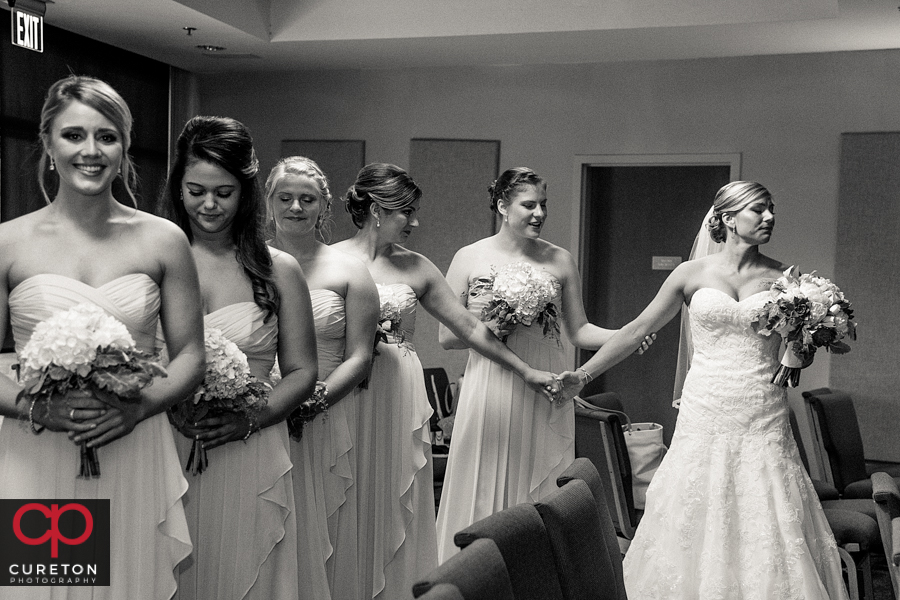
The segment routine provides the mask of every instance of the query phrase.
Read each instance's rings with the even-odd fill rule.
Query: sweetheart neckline
[[[758,295],[771,292],[771,290],[763,290],[750,295],[745,298],[739,300],[734,298],[728,293],[713,287],[704,286],[699,288],[695,291],[694,295],[701,290],[711,290],[717,292],[722,295],[733,301],[734,303],[739,304],[745,302],[750,299]]]
[[[225,305],[219,308],[208,313],[204,314],[204,318],[229,308],[241,305],[251,304],[255,307],[259,308],[255,302],[251,301],[241,301]],[[262,311],[261,307],[259,311]]]
[[[25,278],[9,292],[10,295],[17,290],[24,284],[30,280],[42,277],[55,277],[67,280],[95,290],[100,290],[121,280],[132,277],[142,277],[148,279],[158,288],[155,280],[146,273],[130,273],[116,277],[98,286],[95,286],[72,277],[66,275],[51,273],[39,273]]]

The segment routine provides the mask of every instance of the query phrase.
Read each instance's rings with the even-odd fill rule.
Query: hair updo
[[[760,199],[771,200],[771,193],[759,183],[747,181],[734,181],[723,186],[716,194],[713,205],[713,213],[706,225],[712,240],[718,243],[724,243],[727,237],[727,229],[722,219],[723,214],[737,212],[752,203]]]
[[[280,159],[272,169],[265,183],[265,195],[269,219],[271,221],[273,217],[272,197],[279,182],[287,175],[304,176],[309,177],[314,183],[318,190],[324,205],[316,223],[316,229],[320,231],[324,239],[326,234],[330,232],[330,219],[332,212],[332,195],[327,177],[316,162],[309,158],[301,156],[291,156]]]
[[[539,187],[547,185],[543,179],[532,170],[526,167],[518,167],[508,169],[502,173],[500,177],[494,181],[488,189],[490,197],[490,207],[493,212],[498,212],[498,205],[501,200],[508,202],[512,194],[521,190],[527,186]]]
[[[422,192],[406,171],[396,165],[385,163],[371,163],[361,169],[354,184],[349,188],[345,196],[346,207],[355,226],[361,229],[369,217],[371,204],[375,204],[386,210],[398,210],[410,205],[421,198]]]
[[[118,131],[123,150],[121,164],[115,167],[120,169],[126,191],[135,207],[138,205],[134,191],[137,184],[137,177],[134,165],[129,154],[131,142],[133,119],[128,105],[118,92],[106,82],[92,77],[71,75],[54,83],[49,89],[42,109],[39,130],[40,137],[44,150],[39,161],[38,176],[39,187],[46,202],[51,203],[47,182],[54,186],[58,181],[50,176],[48,154],[51,144],[51,134],[54,121],[72,102],[77,101],[97,111],[110,121]]]

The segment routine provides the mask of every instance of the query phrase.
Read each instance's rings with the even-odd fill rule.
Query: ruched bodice
[[[346,313],[344,298],[336,292],[326,289],[315,289],[310,291],[317,341],[319,379],[323,380],[344,360],[345,346]]]
[[[762,292],[739,301],[714,288],[701,288],[695,292],[691,300],[690,313],[691,331],[694,348],[691,368],[685,381],[680,416],[682,426],[700,427],[709,432],[753,432],[786,435],[789,425],[785,390],[770,382],[778,366],[781,337],[776,335],[766,337],[756,333],[750,324],[756,310],[770,298],[770,292]]]
[[[402,343],[411,348],[415,329],[416,310],[418,301],[415,291],[408,285],[404,283],[392,283],[390,284],[377,284],[381,304],[383,312],[386,303],[394,304],[399,307],[401,321],[400,328],[403,333]],[[389,339],[393,344],[402,342],[397,336],[389,335]]]
[[[72,307],[83,302],[93,303],[126,325],[139,349],[152,350],[154,346],[160,303],[160,291],[155,281],[145,273],[135,273],[119,277],[96,288],[70,277],[53,274],[40,274],[27,278],[10,292],[8,300],[11,324],[17,352],[27,343],[35,326],[55,313]]]
[[[274,315],[265,323],[266,312],[254,302],[239,302],[221,308],[206,315],[203,320],[206,327],[217,328],[247,356],[251,374],[262,381],[269,382],[269,375],[274,365],[278,342],[278,317]]]

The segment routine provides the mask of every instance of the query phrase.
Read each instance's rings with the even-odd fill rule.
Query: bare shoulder
[[[0,224],[0,245],[6,246],[10,244],[14,244],[20,240],[30,238],[35,229],[43,220],[48,207],[45,207],[36,211],[21,216],[6,222]]]
[[[267,245],[272,261],[274,275],[279,278],[294,275],[303,276],[303,272],[297,260],[290,254]]]
[[[369,272],[364,263],[356,257],[346,252],[331,246],[326,246],[326,257],[329,267],[334,269],[339,272],[343,273],[345,278],[349,281],[353,281],[361,278],[370,277]]]
[[[133,229],[137,235],[153,239],[161,247],[169,243],[188,244],[187,237],[178,225],[167,219],[139,210],[127,209],[130,211],[121,219],[125,225]]]

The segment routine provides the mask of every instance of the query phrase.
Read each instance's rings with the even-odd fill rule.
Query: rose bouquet
[[[328,406],[326,401],[327,395],[327,387],[325,383],[321,381],[317,381],[312,395],[290,414],[287,420],[288,429],[291,437],[299,442],[302,438],[303,428],[305,424],[313,420],[320,414],[327,414]]]
[[[558,283],[545,272],[534,268],[530,263],[518,262],[506,265],[498,270],[492,268],[490,278],[480,278],[470,287],[470,295],[479,295],[483,293],[492,293],[492,300],[482,309],[481,320],[505,342],[509,334],[499,335],[501,331],[509,332],[521,323],[529,327],[534,321],[542,326],[543,335],[559,341],[558,308],[552,301],[558,290]]]
[[[32,412],[35,400],[43,398],[52,403],[54,396],[62,396],[72,390],[84,390],[111,406],[139,402],[141,390],[152,383],[153,377],[165,377],[167,373],[154,355],[139,350],[125,325],[94,304],[84,303],[55,314],[37,325],[19,356],[19,375],[28,396],[32,397]],[[81,443],[79,477],[100,477],[99,463],[95,449]],[[32,421],[32,430],[39,434]]]
[[[776,332],[782,336],[787,347],[779,368],[773,377],[772,383],[786,387],[796,387],[799,382],[800,369],[808,365],[819,347],[836,354],[846,353],[851,349],[842,339],[856,339],[856,328],[850,303],[838,287],[828,279],[815,276],[815,272],[796,276],[792,265],[772,286],[773,298],[760,308],[753,317],[752,324],[756,331],[766,336]]]
[[[173,422],[180,428],[192,425],[205,417],[236,413],[247,418],[251,424],[251,431],[260,411],[267,403],[270,386],[258,380],[251,375],[246,355],[217,328],[205,328],[206,369],[204,381],[191,398],[171,408],[169,412]],[[202,473],[208,465],[207,453],[200,440],[194,440],[186,467],[194,476]]]

